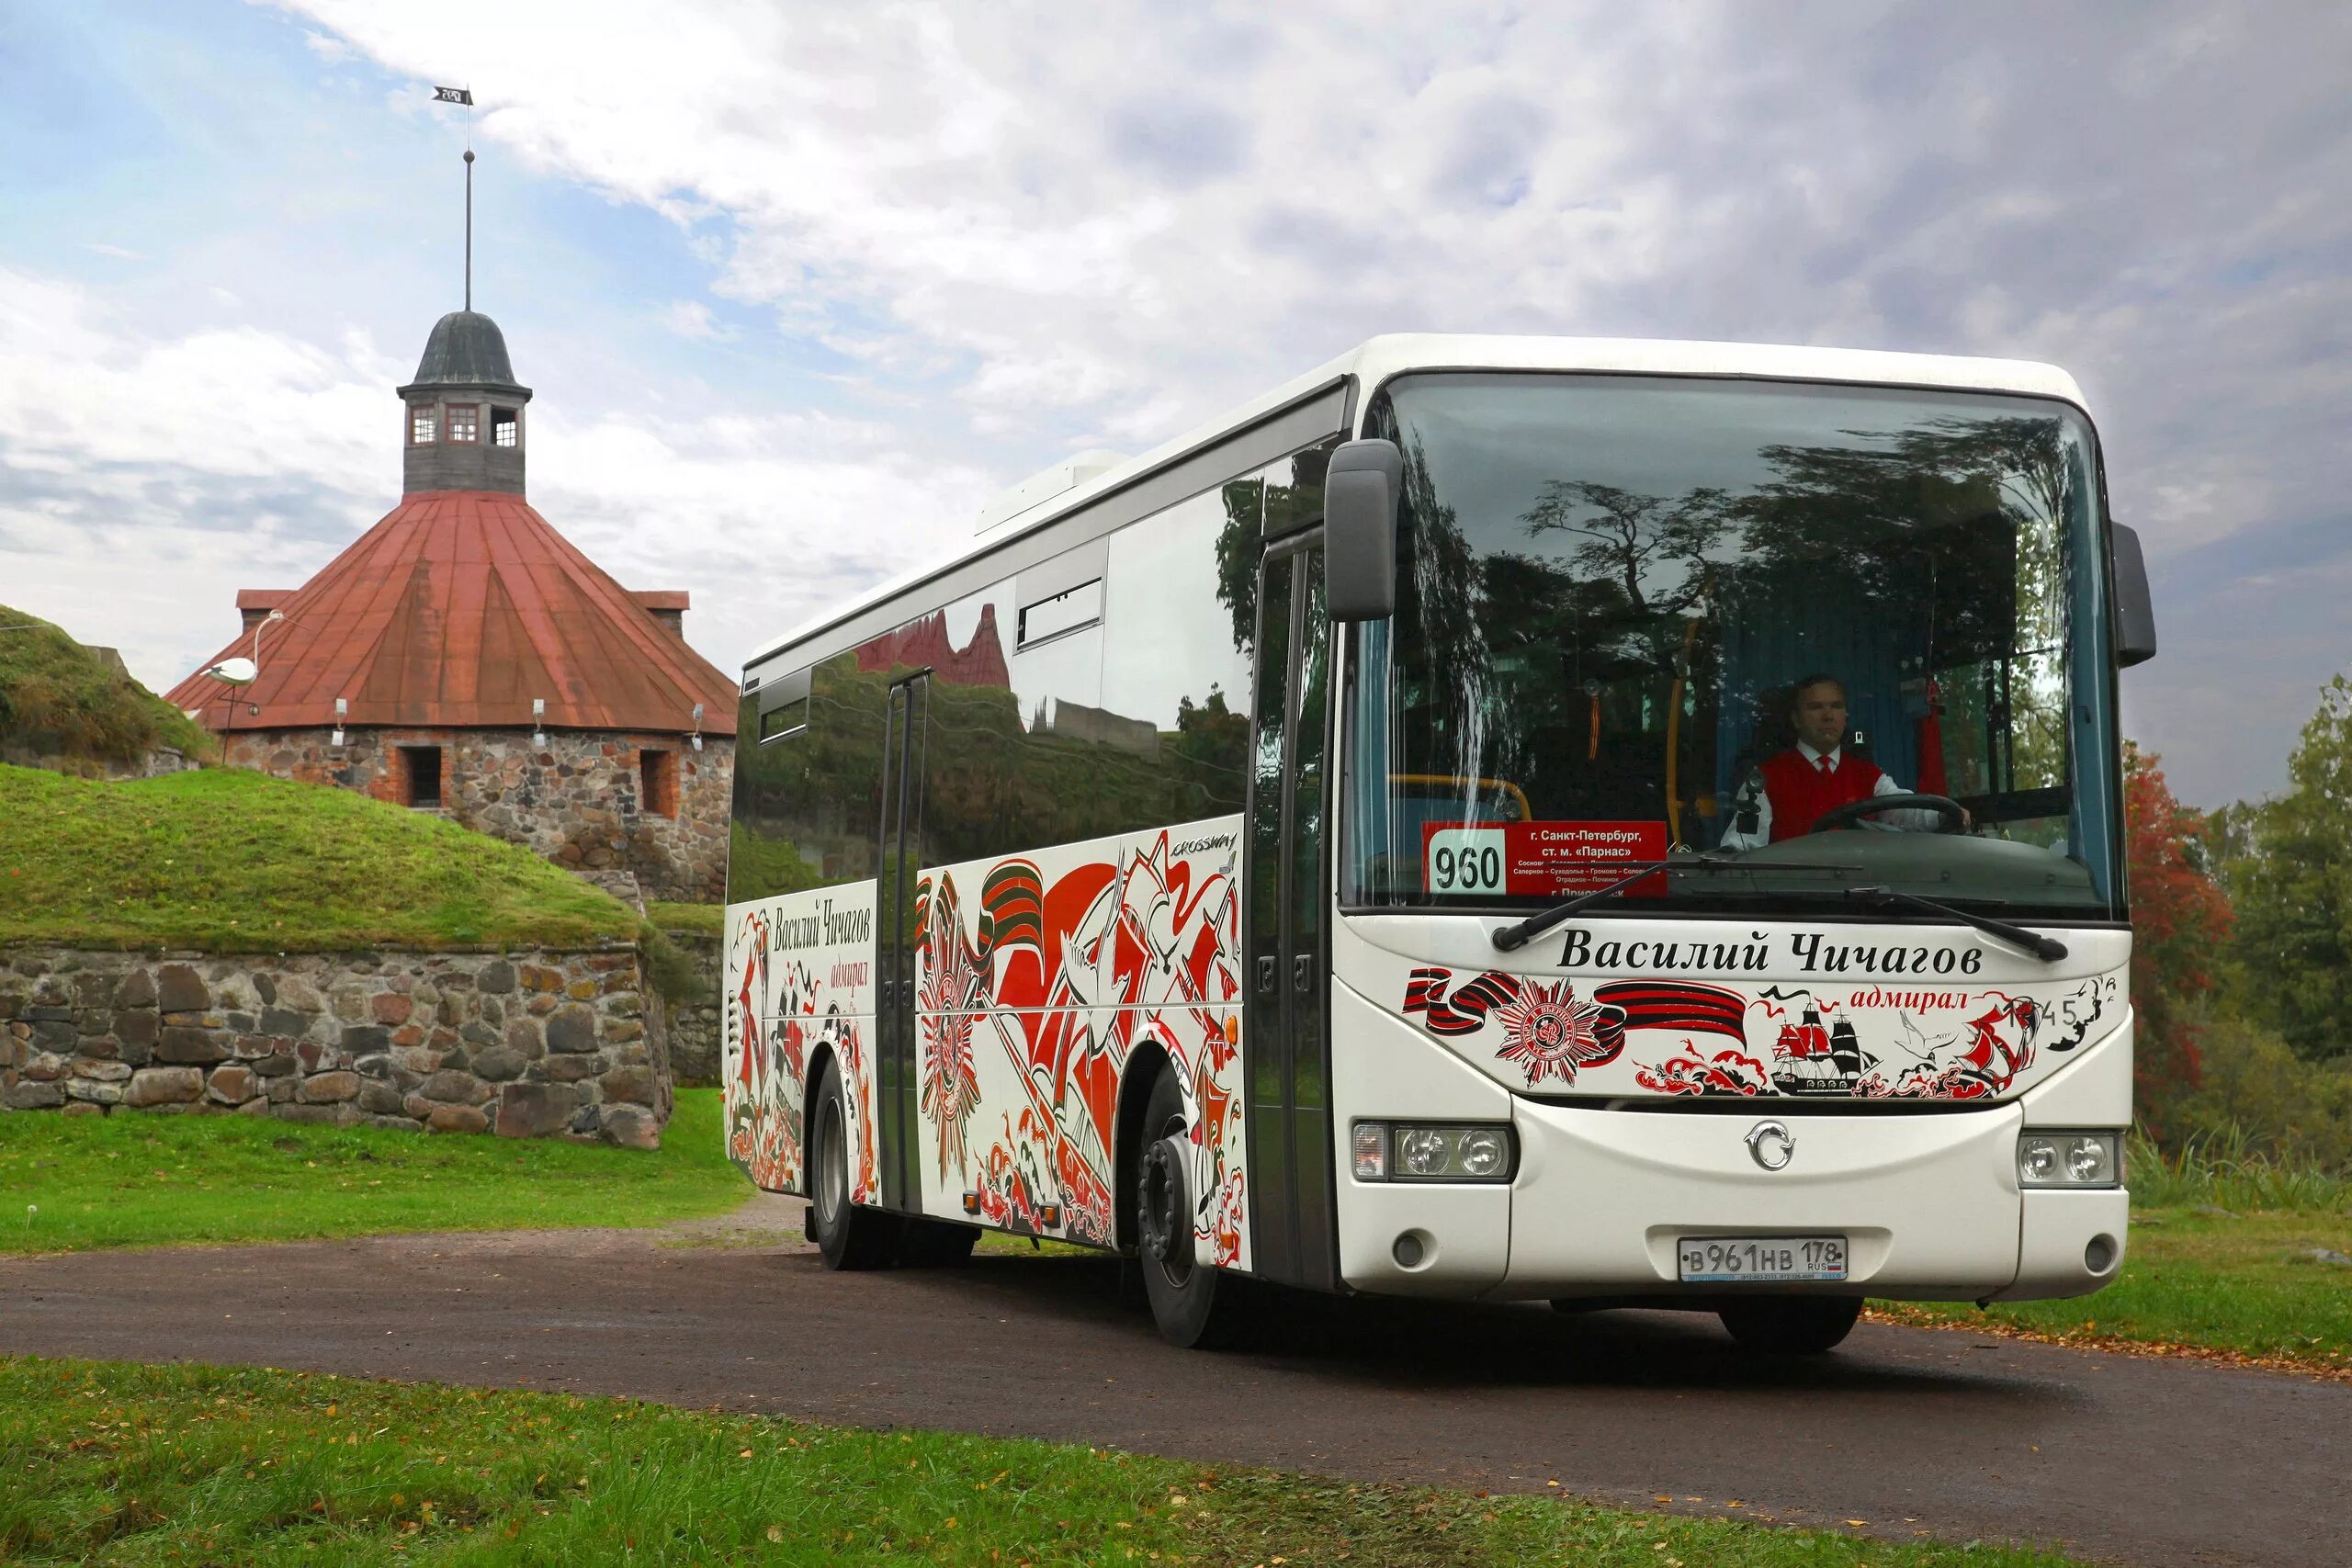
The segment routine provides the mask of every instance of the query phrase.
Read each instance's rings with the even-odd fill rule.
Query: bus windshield
[[[2067,405],[2024,397],[1810,384],[1534,374],[1442,374],[1399,378],[1376,396],[1364,434],[1394,440],[1406,455],[1396,614],[1354,630],[1341,901],[1351,908],[1532,908],[1604,887],[1647,862],[1696,853],[1741,862],[1736,874],[1654,874],[1605,901],[1611,913],[1827,913],[1864,885],[2018,918],[2120,919],[2118,778],[2096,448],[2086,422]],[[1870,802],[1893,795],[1937,797],[1873,810]]]

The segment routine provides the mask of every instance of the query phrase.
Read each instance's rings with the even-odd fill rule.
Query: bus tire
[[[928,1218],[907,1219],[897,1258],[901,1266],[914,1268],[954,1268],[968,1261],[980,1234],[976,1227]]]
[[[1193,1205],[1188,1172],[1189,1140],[1178,1082],[1172,1071],[1161,1070],[1151,1088],[1136,1157],[1137,1260],[1147,1299],[1161,1337],[1178,1348],[1219,1348],[1235,1342],[1243,1325],[1245,1283],[1194,1258]]]
[[[826,1061],[809,1100],[808,1167],[810,1180],[808,1234],[831,1269],[864,1269],[888,1267],[895,1258],[904,1226],[900,1215],[858,1205],[850,1201],[846,1091],[836,1063]]]
[[[1724,1327],[1742,1349],[1768,1355],[1809,1355],[1827,1352],[1844,1340],[1858,1319],[1863,1302],[1860,1297],[1789,1297],[1751,1299],[1725,1304],[1718,1312]]]

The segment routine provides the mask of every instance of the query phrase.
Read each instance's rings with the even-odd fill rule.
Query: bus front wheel
[[[1148,1103],[1136,1168],[1138,1265],[1155,1322],[1163,1338],[1180,1348],[1216,1348],[1233,1342],[1241,1328],[1243,1283],[1196,1259],[1192,1197],[1188,1177],[1189,1140],[1177,1078],[1164,1069],[1155,1080]]]
[[[1858,1318],[1863,1301],[1858,1297],[1756,1298],[1724,1305],[1718,1314],[1725,1328],[1743,1349],[1764,1354],[1804,1355],[1825,1353],[1844,1341]]]
[[[850,1140],[847,1134],[846,1090],[836,1064],[826,1061],[809,1100],[808,1165],[810,1179],[808,1234],[831,1269],[862,1269],[888,1267],[895,1258],[904,1224],[898,1214],[854,1205],[850,1199]]]

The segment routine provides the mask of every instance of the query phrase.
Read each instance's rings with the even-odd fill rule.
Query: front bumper
[[[1578,1109],[1522,1102],[1517,1118],[1523,1154],[1515,1197],[1510,1266],[1491,1294],[1506,1298],[1679,1292],[1674,1246],[1679,1236],[1843,1235],[1849,1241],[1849,1289],[1933,1299],[1974,1299],[2006,1288],[2017,1278],[2020,1195],[2011,1170],[2022,1111],[2013,1104],[1984,1111],[1922,1115],[1793,1114],[1781,1106],[1757,1115]],[[1745,1139],[1764,1119],[1782,1123],[1793,1138],[1788,1167],[1770,1172],[1758,1166]]]
[[[1931,1300],[2026,1299],[2086,1294],[2110,1281],[2121,1259],[2129,1210],[2126,1191],[2021,1191],[2014,1178],[2014,1152],[2025,1111],[2016,1103],[1970,1112],[1799,1115],[1781,1105],[1737,1114],[1568,1107],[1521,1100],[1511,1109],[1521,1147],[1519,1172],[1508,1189],[1345,1183],[1342,1274],[1352,1288],[1386,1293],[1518,1299],[1721,1297],[1724,1286],[1684,1286],[1678,1278],[1674,1244],[1681,1235],[1844,1235],[1849,1243],[1849,1278],[1842,1283],[1751,1289]],[[1766,1172],[1753,1159],[1745,1138],[1764,1119],[1783,1123],[1795,1147],[1786,1168]],[[1419,1244],[1415,1268],[1396,1263],[1394,1240],[1410,1232]]]

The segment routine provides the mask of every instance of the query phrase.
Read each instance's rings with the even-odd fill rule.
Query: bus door
[[[1329,1099],[1328,964],[1324,913],[1328,901],[1326,720],[1329,652],[1318,534],[1271,546],[1261,566],[1258,587],[1246,942],[1250,961],[1245,1041],[1252,1267],[1261,1277],[1315,1288],[1335,1288],[1334,1153]]]
[[[922,936],[916,923],[916,884],[920,875],[925,738],[930,672],[926,670],[896,682],[889,689],[881,777],[877,848],[876,1086],[875,1106],[883,1206],[910,1213],[921,1210],[916,1054],[916,947]]]

